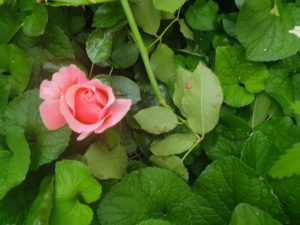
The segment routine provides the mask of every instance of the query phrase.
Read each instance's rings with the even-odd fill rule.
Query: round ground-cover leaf
[[[210,31],[214,29],[217,21],[217,13],[219,9],[218,4],[211,0],[205,1],[207,0],[196,0],[196,2],[192,5],[191,5],[186,13],[185,18],[188,25],[192,28],[196,30],[206,31]]]
[[[250,136],[244,144],[242,151],[241,160],[248,166],[256,171],[256,173],[264,177],[268,177],[268,174],[269,170],[280,154],[280,151],[273,145],[272,140],[259,131],[256,131]]]
[[[1,146],[0,142],[0,175],[1,173],[0,180],[0,200],[5,196],[8,191],[22,182],[25,178],[29,168],[30,160],[30,152],[29,147],[24,135],[24,131],[20,128],[14,127],[10,127],[12,128],[7,129],[6,136],[6,146]]]
[[[135,119],[143,129],[150,133],[157,134],[166,133],[172,130],[177,126],[179,122],[177,118],[175,113],[171,110],[160,106],[152,106],[152,107],[141,110],[136,114],[134,116]]]
[[[124,180],[112,187],[101,203],[98,209],[98,218],[101,224],[106,225],[119,225],[138,224],[143,221],[153,218],[154,219],[162,219],[174,224],[175,225],[181,225],[183,224],[190,225],[194,224],[193,217],[193,212],[195,208],[195,202],[191,200],[194,197],[189,187],[182,179],[171,172],[163,169],[153,168],[147,168],[130,173]]]
[[[40,188],[39,193],[32,204],[32,205],[28,213],[26,220],[26,225],[31,225],[35,224],[44,225],[48,225],[51,211],[53,203],[53,194],[54,190],[53,186],[54,180],[51,176],[46,176],[42,181],[40,185]]]
[[[274,192],[278,197],[282,204],[282,206],[285,212],[289,218],[290,220],[290,224],[295,224],[295,225],[299,222],[300,218],[300,176],[295,176],[295,175],[288,178],[279,179],[275,179],[271,181],[272,187],[273,185]]]
[[[258,208],[245,203],[241,203],[235,208],[233,213],[232,216],[231,221],[229,225],[243,225],[247,224],[256,225],[281,225],[282,223],[275,219],[267,213],[263,211]]]
[[[265,121],[269,114],[272,101],[270,97],[263,92],[256,95],[255,100],[251,108],[252,108],[252,115],[250,120],[251,128],[253,129],[263,122],[264,121]]]
[[[219,114],[221,105],[223,101],[223,94],[221,86],[219,81],[216,75],[208,68],[200,62],[197,67],[193,72],[189,72],[182,68],[178,69],[177,73],[177,77],[175,83],[175,89],[173,98],[175,103],[181,111],[183,115],[187,118],[187,122],[193,130],[195,132],[203,135],[208,132],[212,130],[216,125],[219,119]]]
[[[238,17],[237,28],[238,39],[243,44],[246,49],[246,55],[248,59],[255,61],[272,61],[285,58],[294,54],[300,50],[300,42],[296,35],[289,33],[294,27],[300,24],[300,8],[295,6],[294,4],[282,4],[278,1],[268,0],[245,0]]]
[[[137,225],[172,225],[171,223],[165,220],[159,219],[150,219],[148,220],[142,221],[142,222]]]
[[[165,83],[167,83],[174,80],[175,78],[176,73],[175,54],[171,48],[170,48],[165,44],[160,44],[160,46],[159,44],[153,53],[152,53],[150,61],[151,62],[151,66],[155,75],[157,79]]]
[[[123,69],[127,68],[131,66],[137,61],[139,54],[139,50],[135,43],[134,43],[131,41],[128,42],[123,44],[119,46],[117,46],[117,48],[113,50],[112,55],[112,59],[114,67],[118,68]]]
[[[151,145],[150,149],[152,153],[158,156],[165,156],[183,153],[192,147],[195,142],[197,141],[197,137],[192,133],[183,134],[177,133],[179,134],[173,134],[169,136],[168,136],[162,140],[157,142],[155,142]]]
[[[31,36],[38,36],[44,33],[46,25],[48,21],[48,12],[45,6],[43,6],[39,4],[35,4],[33,9],[32,10],[31,15],[28,15],[24,20],[23,30],[26,35]]]
[[[57,162],[55,170],[55,190],[53,208],[51,212],[50,221],[49,225],[86,225],[90,224],[93,218],[93,210],[88,206],[80,201],[78,197],[82,198],[84,202],[89,203],[94,202],[99,199],[102,191],[102,187],[95,178],[93,178],[87,166],[80,162],[76,161],[68,160]]]
[[[67,126],[55,131],[49,131],[43,124],[40,118],[39,110],[39,106],[41,102],[38,96],[39,91],[36,89],[25,92],[24,94],[23,94],[13,99],[9,104],[4,115],[5,123],[5,127],[8,127],[16,125],[24,129],[26,138],[29,144],[31,153],[31,164],[30,166],[32,170],[36,170],[40,166],[50,162],[56,159],[65,149],[68,145],[69,140],[71,132]]]
[[[254,99],[254,94],[262,91],[265,87],[264,83],[268,76],[268,71],[266,67],[262,64],[248,61],[245,57],[243,49],[236,47],[227,46],[225,47],[218,47],[216,51],[215,71],[220,80],[224,93],[224,102],[229,105],[233,107],[241,107],[250,104]]]
[[[149,159],[152,163],[158,167],[170,170],[182,177],[184,180],[188,180],[189,179],[189,175],[188,171],[183,162],[181,158],[177,156],[173,155],[167,156],[160,156],[152,155]]]
[[[22,50],[18,48],[14,45],[10,44],[11,45],[0,45],[0,80],[4,82],[9,83],[11,86],[10,96],[12,97],[21,94],[25,90],[27,85],[29,81],[33,63],[32,59],[24,54]]]
[[[282,217],[282,210],[279,202],[277,198],[274,194],[271,186],[263,178],[258,176],[253,170],[248,167],[238,159],[234,157],[225,157],[215,161],[209,165],[196,181],[193,187],[194,192],[199,196],[199,204],[203,207],[199,207],[199,221],[203,221],[203,224],[221,225],[229,223],[232,212],[237,205],[241,203],[247,203],[257,207],[269,213],[273,216],[278,217]]]
[[[154,35],[156,34],[160,26],[160,22],[161,18],[160,12],[154,6],[152,0],[142,0],[144,1],[139,1],[131,5],[132,7],[133,13],[138,26],[145,32],[149,34]]]
[[[93,18],[93,25],[91,26],[98,28],[109,28],[113,26],[125,18],[125,16],[123,12],[122,7],[119,3],[104,3],[103,5],[102,3],[96,11]]]
[[[91,33],[90,34],[86,43],[86,49],[89,59],[94,63],[101,63],[103,62],[110,57],[112,50],[112,37],[111,33],[107,31],[103,31],[99,29],[97,30],[96,30]]]
[[[298,144],[295,144],[290,148],[285,151],[282,155],[280,155],[278,160],[274,162],[274,163],[269,172],[269,173],[273,178],[277,178],[279,179],[285,177],[289,177],[293,175],[293,174],[300,175],[300,143],[296,143]]]
[[[180,8],[186,1],[187,0],[171,0],[173,1],[165,0],[153,0],[154,7],[159,10],[160,10],[171,13],[177,12],[175,11]]]
[[[120,144],[120,136],[116,131],[110,130],[102,134],[102,135],[97,142],[91,145],[88,149],[84,155],[86,162],[92,174],[99,179],[121,179],[126,173],[128,159],[125,148]]]

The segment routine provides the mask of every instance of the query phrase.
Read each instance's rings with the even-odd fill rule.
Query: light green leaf
[[[173,1],[165,0],[153,0],[153,3],[156,9],[161,10],[167,12],[173,13],[181,7],[187,1],[185,0],[171,0]]]
[[[190,29],[186,24],[184,20],[185,19],[179,19],[178,22],[180,27],[180,31],[185,38],[187,39],[194,40],[194,35],[192,31]]]
[[[98,218],[101,224],[110,225],[121,225],[138,224],[143,221],[153,218],[166,220],[175,225],[190,224],[194,224],[193,213],[196,204],[193,200],[193,196],[188,185],[187,185],[185,181],[170,171],[156,168],[147,168],[130,173],[124,180],[112,187],[101,203],[98,209]]]
[[[256,127],[265,120],[268,116],[270,109],[272,101],[271,100],[265,93],[260,93],[258,94],[257,94],[254,102],[252,106],[252,114],[250,123],[253,130]]]
[[[287,149],[285,153],[274,163],[269,172],[272,177],[274,178],[278,178],[289,177],[294,174],[299,175],[300,175],[300,143],[296,143],[298,144],[294,144],[291,148]]]
[[[231,214],[236,206],[241,203],[247,203],[257,207],[269,213],[276,218],[283,215],[278,198],[273,194],[272,187],[267,182],[267,181],[257,175],[253,170],[248,167],[238,159],[233,157],[225,157],[221,159],[213,161],[201,174],[194,184],[193,189],[198,196],[199,211],[197,216],[200,225],[201,224],[222,225],[230,223]]]
[[[40,166],[50,162],[57,158],[65,149],[68,145],[69,139],[71,133],[69,127],[64,127],[58,130],[54,131],[49,131],[43,124],[40,118],[39,107],[41,101],[38,95],[38,90],[34,89],[26,92],[23,94],[13,99],[9,104],[6,111],[4,116],[6,123],[6,127],[9,127],[15,125],[19,126],[24,129],[26,138],[29,144],[31,153],[31,164],[30,166],[32,170],[36,170]]]
[[[217,22],[217,13],[219,9],[218,4],[211,0],[205,1],[207,0],[197,0],[194,4],[190,6],[187,12],[186,11],[185,19],[188,25],[195,30],[208,31],[214,30],[216,22]]]
[[[54,6],[80,6],[96,4],[102,3],[108,1],[102,0],[47,0],[47,5]]]
[[[165,156],[183,153],[184,152],[188,150],[197,140],[196,136],[194,134],[190,133],[188,134],[173,134],[167,137],[160,141],[156,142],[153,143],[150,148],[151,152],[157,156]]]
[[[113,26],[125,18],[121,5],[118,3],[104,3],[103,5],[102,3],[96,11],[93,18],[93,25],[91,26],[98,28],[109,28]]]
[[[7,83],[11,85],[10,96],[12,97],[21,94],[26,88],[29,81],[33,63],[33,61],[31,58],[24,54],[22,50],[18,48],[14,45],[0,45],[0,83]]]
[[[294,113],[300,115],[300,101],[296,101],[296,102],[292,104],[292,108],[294,111]]]
[[[114,49],[112,53],[112,60],[114,67],[123,69],[132,66],[137,61],[139,54],[139,50],[136,45],[131,41],[128,42],[123,44]]]
[[[44,33],[45,28],[48,21],[48,12],[46,8],[47,7],[42,6],[39,4],[35,4],[35,5],[32,11],[31,15],[27,16],[24,20],[23,30],[26,35],[31,36],[38,36]]]
[[[8,103],[9,99],[10,92],[11,86],[11,85],[4,80],[1,80],[1,77],[0,80],[0,115],[4,113]]]
[[[235,0],[235,3],[238,8],[241,9],[245,1],[246,0]]]
[[[40,190],[31,207],[26,220],[26,225],[48,225],[51,211],[53,203],[53,177],[49,176],[43,179],[40,186]]]
[[[167,156],[160,156],[152,155],[149,159],[153,164],[161,168],[167,169],[171,171],[172,171],[180,176],[185,180],[188,180],[189,176],[189,175],[188,171],[183,162],[182,159],[177,156],[173,155]]]
[[[152,0],[145,0],[132,4],[132,8],[134,16],[139,27],[145,32],[149,34],[154,35],[156,34],[160,26],[160,22],[161,18],[159,10],[155,9]]]
[[[200,62],[194,72],[191,73],[180,68],[177,72],[177,76],[174,95],[173,98],[175,103],[186,117],[188,123],[195,133],[199,133],[203,135],[208,132],[212,130],[216,125],[219,119],[219,115],[220,109],[223,99],[223,95],[220,83],[218,79],[214,73],[208,68]]]
[[[274,162],[275,162],[280,154],[280,151],[272,144],[272,140],[267,137],[259,131],[256,131],[248,138],[243,147],[242,152],[241,159],[246,165],[255,170],[257,174],[262,175],[260,176],[268,177],[267,175]]]
[[[139,111],[134,117],[135,119],[143,129],[150,133],[157,134],[166,133],[174,129],[178,124],[178,120],[175,113],[168,109],[158,106],[152,106],[154,107],[147,108]]]
[[[295,224],[295,225],[299,222],[300,218],[300,176],[295,176],[295,175],[288,178],[276,179],[272,180],[272,184],[274,191],[274,192],[278,197],[282,204],[284,210],[287,215],[290,219],[290,224]]]
[[[139,225],[172,225],[171,223],[165,220],[159,219],[148,219],[150,220],[146,220],[138,224]]]
[[[92,177],[89,170],[87,166],[77,161],[64,160],[60,162],[56,163],[55,174],[55,194],[53,208],[51,214],[50,221],[50,225],[89,225],[93,218],[93,210],[77,198],[80,196],[83,200],[83,202],[90,203],[94,202],[99,199],[102,190],[101,186],[96,179]]]
[[[112,37],[110,32],[105,32],[101,30],[96,30],[89,34],[89,36],[86,45],[86,49],[88,56],[93,63],[101,63],[103,62],[110,57],[111,53],[112,43]]]
[[[175,71],[176,67],[175,60],[175,55],[172,49],[170,48],[165,44],[159,44],[155,50],[152,54],[150,60],[153,71],[158,80],[163,81],[161,82],[167,83],[174,80],[175,78]]]
[[[294,54],[300,50],[300,43],[297,37],[289,32],[295,26],[300,24],[300,8],[295,6],[294,4],[282,4],[278,1],[268,0],[246,0],[243,5],[239,14],[237,25],[238,40],[243,44],[246,49],[246,55],[249,60],[258,61],[272,61],[285,58]]]
[[[264,83],[268,76],[268,72],[266,67],[263,64],[251,62],[246,59],[244,55],[244,51],[240,48],[228,46],[229,47],[218,47],[216,51],[216,58],[215,67],[216,73],[220,79],[221,83],[224,93],[224,102],[233,107],[241,107],[250,104],[254,99],[254,94],[264,90]]]
[[[121,179],[126,173],[127,162],[128,160],[125,148],[120,144],[120,136],[114,130],[109,130],[102,135],[98,141],[90,146],[84,155],[87,165],[92,173],[96,178],[104,180],[107,179]]]
[[[258,208],[245,203],[241,203],[235,208],[233,213],[232,216],[231,221],[229,225],[244,225],[248,224],[255,225],[281,225],[281,223],[273,218],[267,213],[263,211]]]
[[[24,131],[21,129],[16,127],[12,127],[7,130],[5,140],[6,138],[6,146],[1,146],[0,142],[0,175],[1,173],[0,180],[0,201],[4,197],[9,190],[18,185],[25,180],[29,168],[30,160],[30,152],[29,147],[24,135]]]

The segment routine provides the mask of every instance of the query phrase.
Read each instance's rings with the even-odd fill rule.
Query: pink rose
[[[111,88],[100,81],[96,79],[88,80],[85,74],[75,65],[69,65],[71,66],[61,68],[58,72],[54,74],[51,81],[45,80],[42,83],[40,87],[40,97],[44,100],[40,107],[40,114],[43,122],[49,130],[55,130],[63,126],[67,123],[72,130],[80,134],[77,140],[81,140],[88,136],[91,132],[100,133],[113,126],[123,118],[129,110],[131,105],[131,100],[125,99],[116,99]]]

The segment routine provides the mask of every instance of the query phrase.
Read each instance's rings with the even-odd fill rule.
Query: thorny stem
[[[133,38],[139,49],[146,71],[152,87],[161,105],[165,107],[170,109],[171,108],[166,102],[161,93],[156,80],[150,64],[150,62],[148,54],[148,49],[150,49],[156,43],[161,40],[164,35],[173,24],[179,20],[180,10],[179,8],[176,18],[165,28],[165,29],[157,38],[147,49],[144,43],[139,31],[135,20],[130,7],[128,0],[120,0],[121,3],[131,29]],[[185,154],[182,159],[183,162],[185,159],[196,146],[202,141],[204,136],[200,136],[192,130],[186,120],[177,115],[178,120],[186,125],[196,137],[197,139],[196,141]]]
[[[156,80],[150,64],[149,55],[148,57],[148,52],[145,46],[139,31],[135,20],[130,7],[128,0],[120,0],[121,3],[126,16],[134,38],[135,42],[137,45],[140,51],[141,56],[144,63],[145,68],[152,87],[155,93],[155,94],[159,101],[161,105],[165,107],[170,108],[166,102],[160,91],[158,84]]]

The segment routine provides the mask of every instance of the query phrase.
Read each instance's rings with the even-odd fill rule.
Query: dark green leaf
[[[98,9],[96,11],[94,15],[93,22],[93,27],[100,28],[108,28],[113,26],[125,18],[121,5],[118,3],[105,3],[101,5],[100,5]]]
[[[139,54],[139,50],[135,44],[131,41],[128,42],[123,44],[114,49],[112,53],[112,60],[114,67],[123,69],[132,66],[137,61]]]
[[[44,33],[45,28],[48,21],[48,13],[46,8],[45,7],[38,4],[35,4],[35,5],[32,11],[31,15],[27,16],[24,20],[23,30],[26,35],[31,36],[38,36]]]

